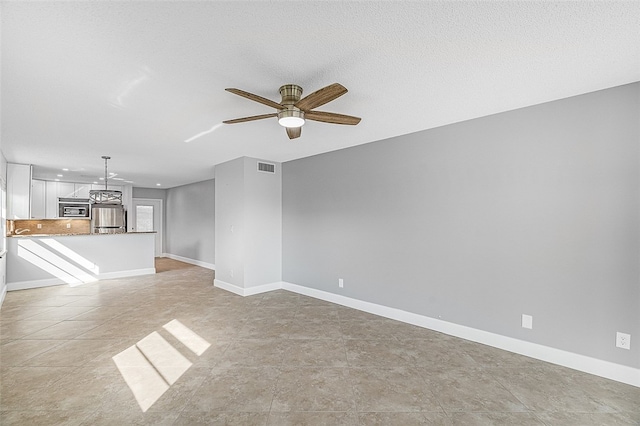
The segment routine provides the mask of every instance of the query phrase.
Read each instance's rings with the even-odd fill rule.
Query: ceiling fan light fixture
[[[290,109],[286,109],[278,112],[278,123],[282,126],[288,128],[296,128],[305,125],[304,112],[300,110]]]

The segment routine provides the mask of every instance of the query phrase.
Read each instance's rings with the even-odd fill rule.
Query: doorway
[[[163,204],[161,199],[146,199],[134,198],[132,201],[132,209],[130,218],[132,231],[137,232],[149,232],[156,231],[155,246],[155,257],[161,257],[163,252],[162,248],[163,234],[162,211]]]

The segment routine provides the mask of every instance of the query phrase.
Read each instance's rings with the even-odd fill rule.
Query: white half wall
[[[63,284],[78,285],[99,280],[155,273],[154,253],[155,233],[127,233],[123,234],[12,237],[7,239],[8,244],[7,265],[7,282],[9,290],[13,290]]]

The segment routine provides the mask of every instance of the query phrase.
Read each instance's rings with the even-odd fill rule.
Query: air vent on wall
[[[258,167],[258,171],[268,173],[275,173],[275,164],[260,162],[258,162],[257,165]]]

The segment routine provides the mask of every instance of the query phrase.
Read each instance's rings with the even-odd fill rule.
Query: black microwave
[[[79,199],[68,199],[60,198],[58,204],[58,218],[90,218],[90,205],[89,200]]]

